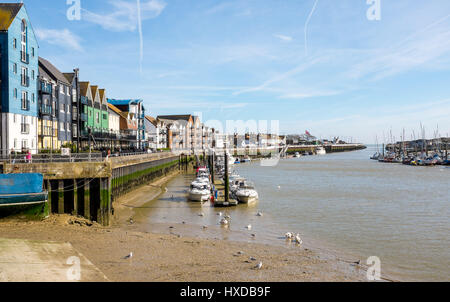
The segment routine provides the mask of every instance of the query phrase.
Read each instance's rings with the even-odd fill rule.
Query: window
[[[32,93],[32,103],[35,103],[35,95],[36,94]]]
[[[22,149],[27,149],[28,147],[28,141],[26,140],[22,140]]]
[[[36,48],[32,47],[32,57],[35,57],[35,49]]]
[[[17,99],[18,93],[17,88],[15,88],[14,91],[14,98]]]
[[[62,84],[60,87],[60,93],[63,94],[64,94],[64,88]]]
[[[14,142],[14,149],[18,148],[17,147],[17,140],[15,137]]]
[[[32,139],[31,148],[34,149],[35,141],[36,140]]]
[[[100,123],[100,115],[98,111],[96,114],[96,119],[97,123]]]
[[[65,111],[65,105],[64,104],[60,104],[60,111],[63,112]]]
[[[35,71],[33,70],[31,72],[32,78],[34,81],[35,77]]]
[[[70,123],[66,123],[66,128],[69,133],[71,130]]]
[[[13,41],[13,48],[16,49],[17,49],[17,39],[14,38]]]
[[[16,123],[17,118],[15,113],[13,116],[13,123]]]
[[[13,68],[14,75],[15,74],[17,74],[17,68],[18,70],[17,65],[17,63],[14,63]]]
[[[70,113],[70,110],[69,105],[66,105],[66,113]]]
[[[64,131],[65,124],[62,122],[60,122],[60,131]]]
[[[27,24],[25,19],[23,19],[22,22],[21,41],[21,48],[22,54],[21,52],[22,61],[26,62],[26,63],[28,62],[27,57]]]
[[[28,101],[29,103],[28,98],[28,92],[24,91],[22,91],[22,110],[28,110]]]

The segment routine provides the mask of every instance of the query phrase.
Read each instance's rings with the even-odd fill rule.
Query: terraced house
[[[39,57],[39,67],[38,106],[39,110],[38,133],[38,146],[39,150],[57,150],[64,146],[71,144],[72,140],[72,85],[66,77],[52,64],[48,60]]]
[[[8,155],[11,151],[20,152],[25,152],[29,150],[33,153],[37,153],[37,130],[38,116],[37,95],[38,55],[38,43],[24,4],[20,3],[0,3],[0,49],[1,59],[0,78],[1,82],[0,105],[0,136],[2,155]]]
[[[106,98],[106,93],[104,89],[100,89],[95,85],[91,86],[90,82],[79,82],[81,99],[81,106],[80,115],[81,125],[80,134],[83,148],[88,148],[89,142],[92,147],[98,149],[108,147],[110,143],[109,132],[109,116]]]

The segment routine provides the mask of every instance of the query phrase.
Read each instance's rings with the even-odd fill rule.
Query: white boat
[[[300,158],[301,156],[299,152],[296,152],[294,156],[294,158]]]
[[[239,187],[236,191],[235,195],[239,202],[246,204],[252,203],[257,201],[259,198],[258,192],[256,190],[253,184],[249,182],[241,182]]]
[[[317,152],[316,150],[317,155],[326,155],[327,153],[326,154],[326,149],[324,147],[321,147],[317,148]]]
[[[210,200],[211,196],[211,192],[210,187],[209,189],[207,185],[200,186],[202,185],[191,185],[189,192],[189,200],[196,202],[206,202]]]
[[[209,189],[211,189],[211,182],[210,184],[209,178],[196,178],[191,184],[191,186],[205,186]]]

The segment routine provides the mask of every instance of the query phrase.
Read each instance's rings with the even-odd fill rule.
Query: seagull
[[[260,270],[262,268],[263,264],[261,261],[255,268],[255,269]]]
[[[258,212],[257,215],[258,217],[262,217],[263,215],[263,213],[262,212]]]
[[[229,225],[229,221],[226,219],[222,219],[220,222],[220,224],[225,226]]]
[[[361,260],[357,260],[359,261],[354,262],[354,264],[359,265],[361,264]]]
[[[278,188],[279,191],[281,188],[281,186],[276,187]]]
[[[230,219],[232,217],[228,215],[225,215],[224,218],[226,219]]]
[[[130,224],[134,224],[134,220],[131,218],[130,217],[129,222]]]
[[[285,234],[285,238],[288,240],[292,240],[294,236],[292,233],[289,232]]]
[[[301,240],[300,234],[297,234],[295,238],[296,243],[299,243],[297,244],[302,245],[303,243],[302,238]]]
[[[252,228],[252,225],[248,225],[246,228],[249,230],[253,229]]]
[[[169,189],[165,188],[165,192],[168,192],[168,190]]]
[[[236,254],[241,255],[245,254],[244,253],[243,251],[240,251]]]
[[[207,226],[203,226],[203,228],[204,230],[208,228]]]
[[[200,213],[199,215],[200,217],[204,217],[205,216],[204,213]]]
[[[131,251],[131,253],[123,258],[124,259],[131,259],[133,257],[133,253]]]
[[[256,261],[257,259],[253,257],[251,257],[250,260],[252,261]]]
[[[251,234],[251,235],[254,239],[256,236],[256,234]]]
[[[220,211],[217,215],[221,217],[223,216],[223,213],[221,212]]]

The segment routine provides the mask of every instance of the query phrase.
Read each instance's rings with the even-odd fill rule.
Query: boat
[[[239,158],[236,158],[234,164],[240,164],[241,162]]]
[[[253,184],[249,182],[241,182],[239,187],[236,191],[235,195],[239,202],[242,203],[247,204],[255,202],[259,199],[259,196]]]
[[[294,156],[294,158],[300,158],[301,156],[299,152],[296,152]]]
[[[374,160],[379,160],[381,156],[382,155],[378,152],[377,152],[369,159]]]
[[[319,155],[326,155],[327,153],[326,154],[326,149],[323,147],[319,147],[318,149],[317,147],[316,154]]]
[[[245,163],[251,163],[252,161],[250,157],[248,156],[246,157],[240,162]]]
[[[48,199],[48,192],[43,190],[43,174],[32,173],[28,174],[0,174],[0,206],[7,206],[28,205],[46,203]]]
[[[210,200],[211,196],[211,188],[206,184],[202,185],[191,185],[189,192],[189,199],[190,201],[199,202],[206,202]]]

